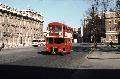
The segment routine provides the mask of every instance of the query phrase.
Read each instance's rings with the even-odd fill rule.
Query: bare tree
[[[92,6],[93,5],[97,7],[99,9],[106,11],[110,8],[113,8],[114,5],[116,0],[86,0],[89,1],[89,4],[90,2]]]
[[[90,26],[89,27],[93,29],[87,29],[92,32],[91,35],[93,36],[94,44],[94,49],[96,49],[97,45],[96,37],[97,33],[99,33],[97,26],[97,21],[98,23],[97,19],[98,21],[98,15],[102,13],[103,17],[102,15],[103,19],[104,26],[105,28],[105,13],[111,6],[112,9],[113,5],[112,8],[111,5],[114,0],[88,0],[90,1],[86,0],[90,3],[91,7],[92,8],[89,8],[86,12],[86,13],[88,17]]]

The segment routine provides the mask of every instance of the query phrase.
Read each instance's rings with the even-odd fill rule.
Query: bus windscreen
[[[53,38],[47,38],[47,40],[49,44],[53,43]]]
[[[64,43],[64,39],[62,38],[54,38],[54,43],[59,44]]]

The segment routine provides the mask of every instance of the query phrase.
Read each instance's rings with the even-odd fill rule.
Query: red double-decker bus
[[[53,23],[49,23],[47,29],[46,44],[45,49],[46,47],[46,54],[59,54],[63,55],[69,53],[71,53],[72,49],[72,42],[73,36],[72,38],[73,34],[73,29],[70,27],[62,23],[56,22],[51,22]]]

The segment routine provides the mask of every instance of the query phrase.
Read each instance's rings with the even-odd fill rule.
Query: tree
[[[110,8],[114,8],[114,4],[112,4],[116,1],[114,0],[89,0],[90,2],[89,1],[90,4],[95,6],[95,8],[96,6],[99,11],[99,9],[102,10],[106,11]]]
[[[92,28],[91,29],[87,29],[91,34],[92,38],[93,36],[94,45],[94,49],[96,49],[97,45],[97,40],[96,42],[97,37],[100,37],[100,33],[97,27],[97,26],[99,22],[98,20],[99,20],[98,16],[102,11],[103,13],[102,12],[103,17],[102,15],[103,19],[102,20],[105,28],[105,13],[108,9],[108,8],[111,4],[112,1],[110,0],[90,0],[88,1],[91,5],[91,9],[90,7],[86,13],[87,14],[89,23],[88,24],[88,28]]]

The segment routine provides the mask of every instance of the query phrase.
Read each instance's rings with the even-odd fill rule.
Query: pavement
[[[20,47],[15,47],[5,48],[2,50],[14,49],[25,48],[29,48],[33,46],[18,46]]]
[[[116,48],[109,47],[105,47],[105,48],[94,50],[96,51],[90,51],[88,55],[85,57],[88,59],[120,59],[120,50],[118,49],[117,51]]]
[[[104,52],[105,53],[101,52],[103,53],[99,53],[96,51],[91,54],[87,55],[87,58],[90,59],[120,59],[120,54],[116,54],[111,52],[112,53],[108,53]]]
[[[31,46],[23,46],[19,47],[9,48],[3,48],[0,52],[5,52],[8,51],[6,52],[16,51],[17,53],[17,50],[23,50],[31,48],[34,48]]]

